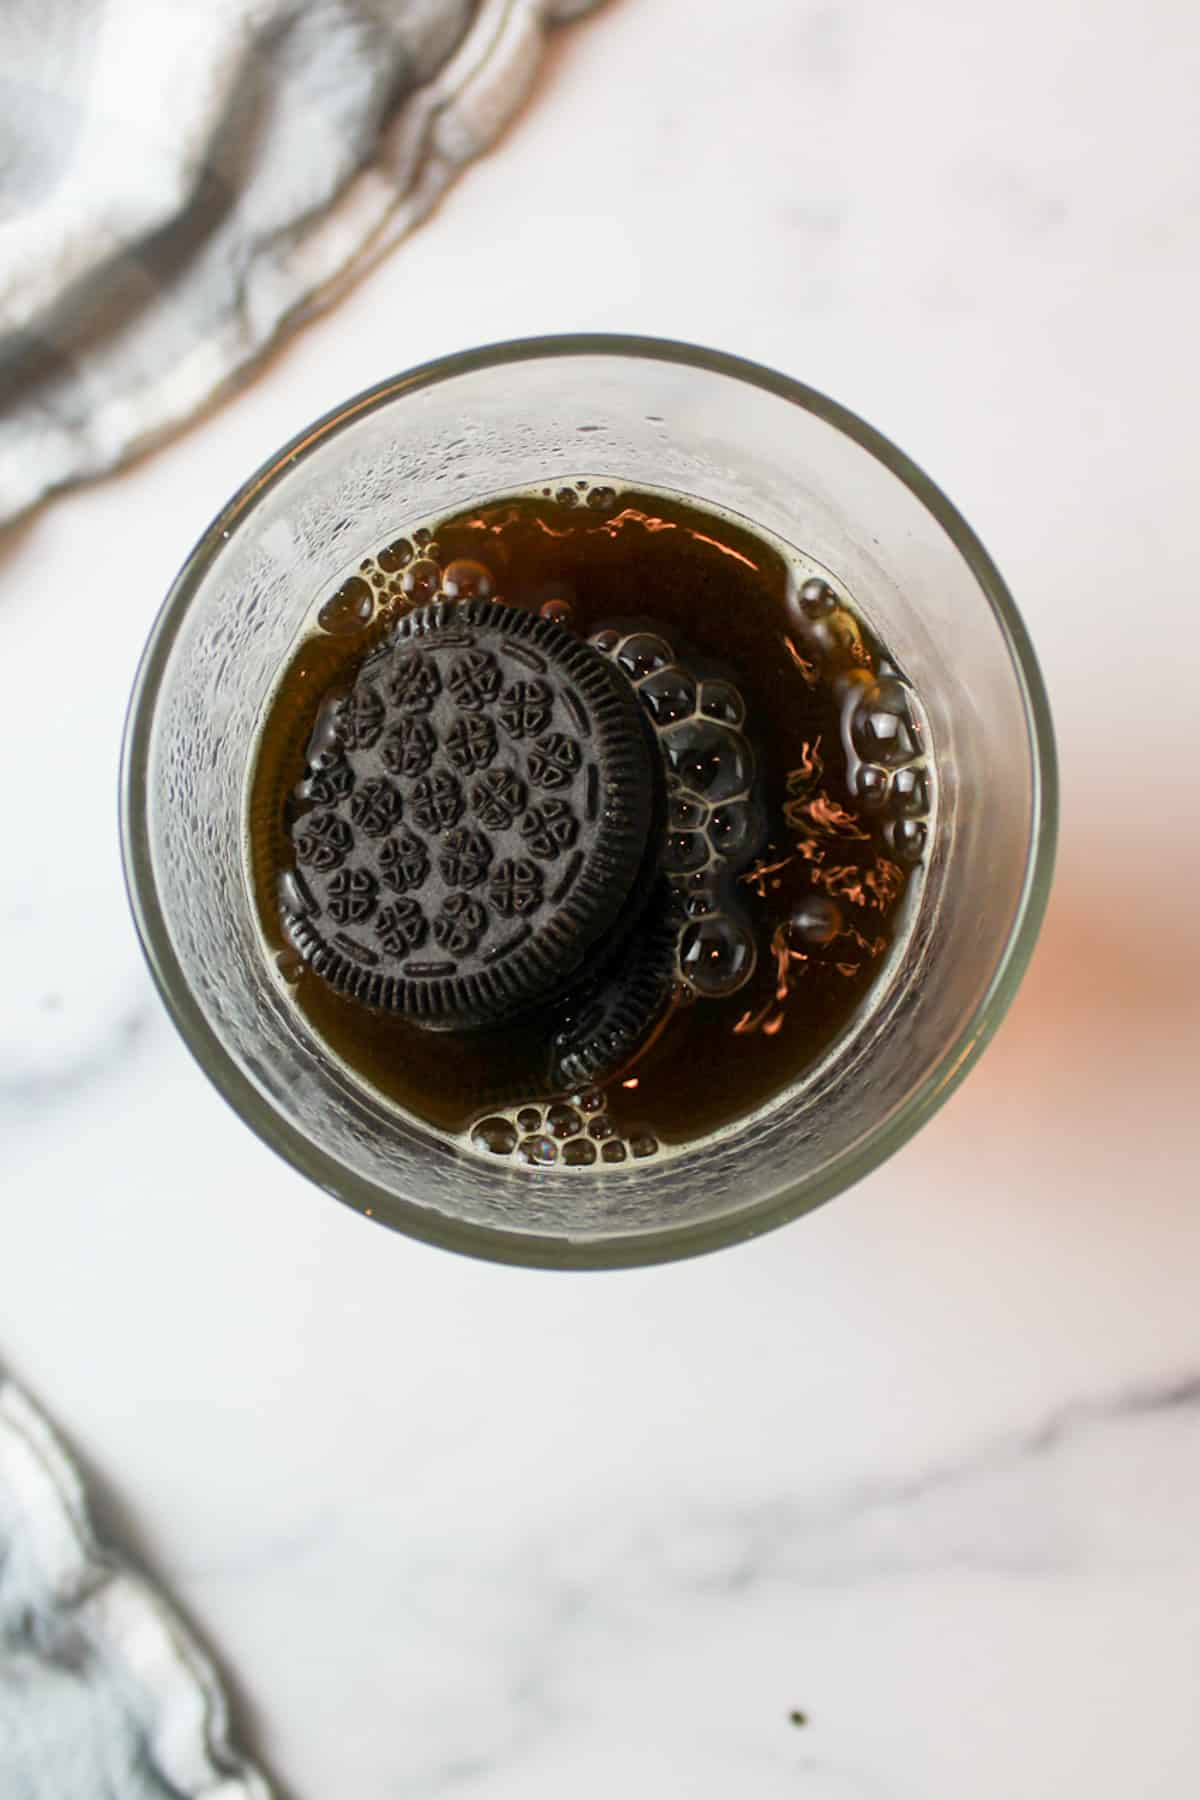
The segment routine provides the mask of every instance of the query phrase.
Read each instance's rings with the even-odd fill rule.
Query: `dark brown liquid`
[[[321,625],[301,643],[279,682],[261,731],[251,788],[251,863],[262,928],[292,986],[295,1003],[338,1057],[380,1092],[437,1126],[456,1131],[495,1109],[544,1094],[545,1051],[554,1011],[498,1033],[433,1033],[335,994],[286,947],[277,916],[277,883],[294,858],[285,823],[288,796],[305,773],[305,751],[323,695],[347,682],[401,612],[434,597],[438,570],[461,558],[485,565],[503,602],[556,617],[584,638],[613,621],[636,620],[730,671],[746,703],[746,730],[756,748],[768,823],[766,844],[736,884],[759,949],[755,973],[739,991],[723,999],[693,999],[682,990],[636,1058],[605,1087],[606,1110],[621,1133],[650,1132],[664,1144],[688,1142],[744,1115],[796,1081],[847,1026],[878,974],[894,935],[911,867],[921,855],[928,798],[915,702],[868,633],[820,582],[808,584],[779,544],[677,496],[575,484],[477,506],[455,516],[381,549],[320,608]]]

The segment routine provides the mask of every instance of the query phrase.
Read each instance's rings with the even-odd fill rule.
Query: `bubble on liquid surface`
[[[744,724],[745,708],[741,695],[730,683],[718,680],[707,680],[701,686],[699,700],[699,710],[709,719],[737,728]]]
[[[517,1129],[509,1120],[495,1115],[478,1122],[471,1131],[471,1141],[476,1148],[495,1155],[510,1155],[519,1140]]]
[[[800,608],[807,618],[818,618],[826,616],[837,608],[837,596],[830,584],[821,578],[810,578],[803,582],[798,591],[797,600]]]
[[[819,605],[807,604],[797,596],[789,598],[787,609],[793,632],[805,656],[817,663],[827,675],[842,669],[861,667],[868,659],[857,622],[849,610],[835,603],[830,607],[822,601]]]
[[[540,1109],[530,1107],[521,1109],[516,1116],[516,1122],[521,1131],[525,1133],[537,1132],[542,1123],[542,1115]]]
[[[522,1139],[518,1146],[517,1154],[523,1162],[534,1165],[547,1165],[556,1161],[558,1154],[558,1146],[552,1138],[543,1134],[529,1136]]]
[[[898,859],[910,865],[918,864],[924,853],[927,836],[927,827],[923,822],[909,818],[901,818],[893,821],[888,831],[889,842]]]
[[[720,871],[709,865],[699,871],[669,875],[669,887],[673,914],[678,918],[699,917],[720,910],[714,886],[714,879]]]
[[[855,749],[864,760],[892,766],[908,761],[916,752],[915,729],[909,692],[905,684],[895,676],[884,676],[863,689],[852,719],[851,736]]]
[[[914,767],[901,767],[893,776],[891,792],[891,804],[894,811],[905,816],[916,817],[928,813],[928,783],[924,771]]]
[[[823,895],[812,894],[797,902],[786,921],[784,936],[787,946],[801,951],[828,944],[841,932],[844,922],[842,911],[835,901]]]
[[[614,652],[621,641],[621,633],[613,628],[605,628],[593,634],[589,640],[592,646],[603,654],[610,655]]]
[[[392,574],[399,572],[411,561],[414,553],[412,544],[406,538],[399,538],[380,551],[377,559],[380,568],[387,573]]]
[[[491,572],[482,562],[466,558],[457,558],[448,564],[441,578],[441,591],[448,600],[490,599],[495,591],[495,583]]]
[[[749,800],[740,802],[724,803],[713,810],[708,822],[708,839],[716,856],[732,860],[750,849],[757,834],[757,822],[753,805]]]
[[[708,814],[708,808],[694,797],[682,790],[678,790],[671,796],[668,812],[668,823],[673,829],[684,830],[692,830],[702,827]]]
[[[539,616],[566,628],[570,627],[573,616],[573,610],[569,601],[561,597],[553,597],[543,602],[539,608]]]
[[[432,559],[421,558],[408,565],[404,572],[401,585],[403,596],[415,606],[427,604],[435,598],[440,589],[442,574],[440,566]]]
[[[560,1139],[568,1139],[578,1134],[583,1128],[583,1122],[578,1112],[572,1107],[564,1103],[556,1103],[547,1110],[545,1124],[553,1136]]]
[[[563,1147],[562,1161],[569,1166],[588,1166],[594,1164],[597,1159],[597,1146],[586,1138],[575,1138]]]
[[[753,935],[742,922],[721,913],[688,925],[680,942],[680,965],[684,977],[698,994],[706,998],[720,998],[736,992],[751,976],[756,962],[756,948]]]
[[[695,719],[671,728],[663,738],[669,769],[685,787],[692,789],[710,803],[733,797],[748,788],[753,775],[753,766],[748,745],[731,731],[714,722]]]
[[[709,844],[699,831],[673,831],[668,834],[664,855],[664,862],[668,873],[684,873],[702,869],[710,859]]]
[[[625,639],[617,652],[617,662],[631,681],[639,682],[669,666],[673,660],[673,653],[669,645],[660,637],[647,633],[639,633]]]
[[[697,694],[695,681],[688,672],[678,667],[666,667],[650,675],[640,686],[640,698],[656,725],[663,726],[688,718],[695,710]]]
[[[358,576],[352,576],[322,606],[318,614],[318,626],[330,635],[354,635],[369,623],[374,613],[374,596],[369,582]]]
[[[872,810],[877,810],[884,805],[888,794],[888,775],[885,770],[871,764],[863,764],[858,768],[854,780],[855,794],[864,806]]]

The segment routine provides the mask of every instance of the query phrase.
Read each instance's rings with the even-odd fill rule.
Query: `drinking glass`
[[[122,763],[122,836],[130,901],[147,958],[169,1012],[201,1067],[249,1126],[308,1178],[370,1217],[424,1240],[497,1261],[567,1268],[644,1264],[710,1250],[776,1227],[843,1191],[899,1148],[951,1093],[989,1041],[1023,976],[1044,910],[1053,861],[1057,793],[1053,738],[1043,685],[1023,623],[997,570],[970,528],[931,479],[874,429],[809,386],[728,355],[661,340],[593,335],[515,341],[446,357],[383,383],[325,416],[251,477],[200,538],[165,599],[134,683]],[[921,696],[938,793],[908,927],[867,1004],[817,1065],[785,1093],[708,1138],[642,1162],[577,1168],[501,1165],[387,1102],[331,1057],[274,975],[247,877],[246,781],[263,704],[315,602],[408,523],[507,492],[584,476],[618,485],[663,487],[764,526],[826,567]]]

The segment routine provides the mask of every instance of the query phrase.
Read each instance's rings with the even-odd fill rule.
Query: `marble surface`
[[[247,1739],[292,1799],[651,1793],[700,1800],[925,1800],[1184,1800],[1200,1783],[1200,1570],[1194,1553],[1200,1442],[1195,699],[1200,668],[1195,540],[1200,26],[1188,0],[1078,4],[741,0],[736,33],[716,0],[617,0],[561,39],[526,115],[411,242],[190,433],[125,476],[64,499],[0,543],[0,653],[5,677],[0,1039],[1,1352],[86,1458],[109,1526],[169,1584],[229,1670]],[[193,1068],[152,993],[125,913],[116,846],[114,782],[123,705],[144,634],[181,556],[235,483],[312,416],[396,368],[480,339],[571,328],[634,329],[706,341],[771,362],[835,394],[902,443],[963,507],[1008,576],[1041,652],[1061,731],[1065,812],[1060,875],[1042,945],[1012,1015],[984,1062],[936,1121],[886,1168],[816,1216],[743,1249],[641,1274],[574,1277],[489,1269],[387,1235],[314,1192],[249,1136]]]

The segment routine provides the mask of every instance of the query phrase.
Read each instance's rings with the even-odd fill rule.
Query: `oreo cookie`
[[[288,823],[297,865],[280,883],[281,923],[300,956],[331,986],[361,1002],[440,1028],[480,1027],[518,1016],[570,990],[602,945],[606,952],[642,911],[661,848],[664,772],[632,688],[607,658],[552,621],[476,598],[425,606],[402,619],[388,642],[363,664],[351,690],[323,709],[308,775],[293,794]]]
[[[663,882],[622,959],[579,990],[570,1003],[567,1017],[555,1034],[551,1043],[549,1082],[552,1089],[573,1089],[611,1076],[629,1061],[665,1008],[677,978],[678,923],[672,917],[671,897]]]

